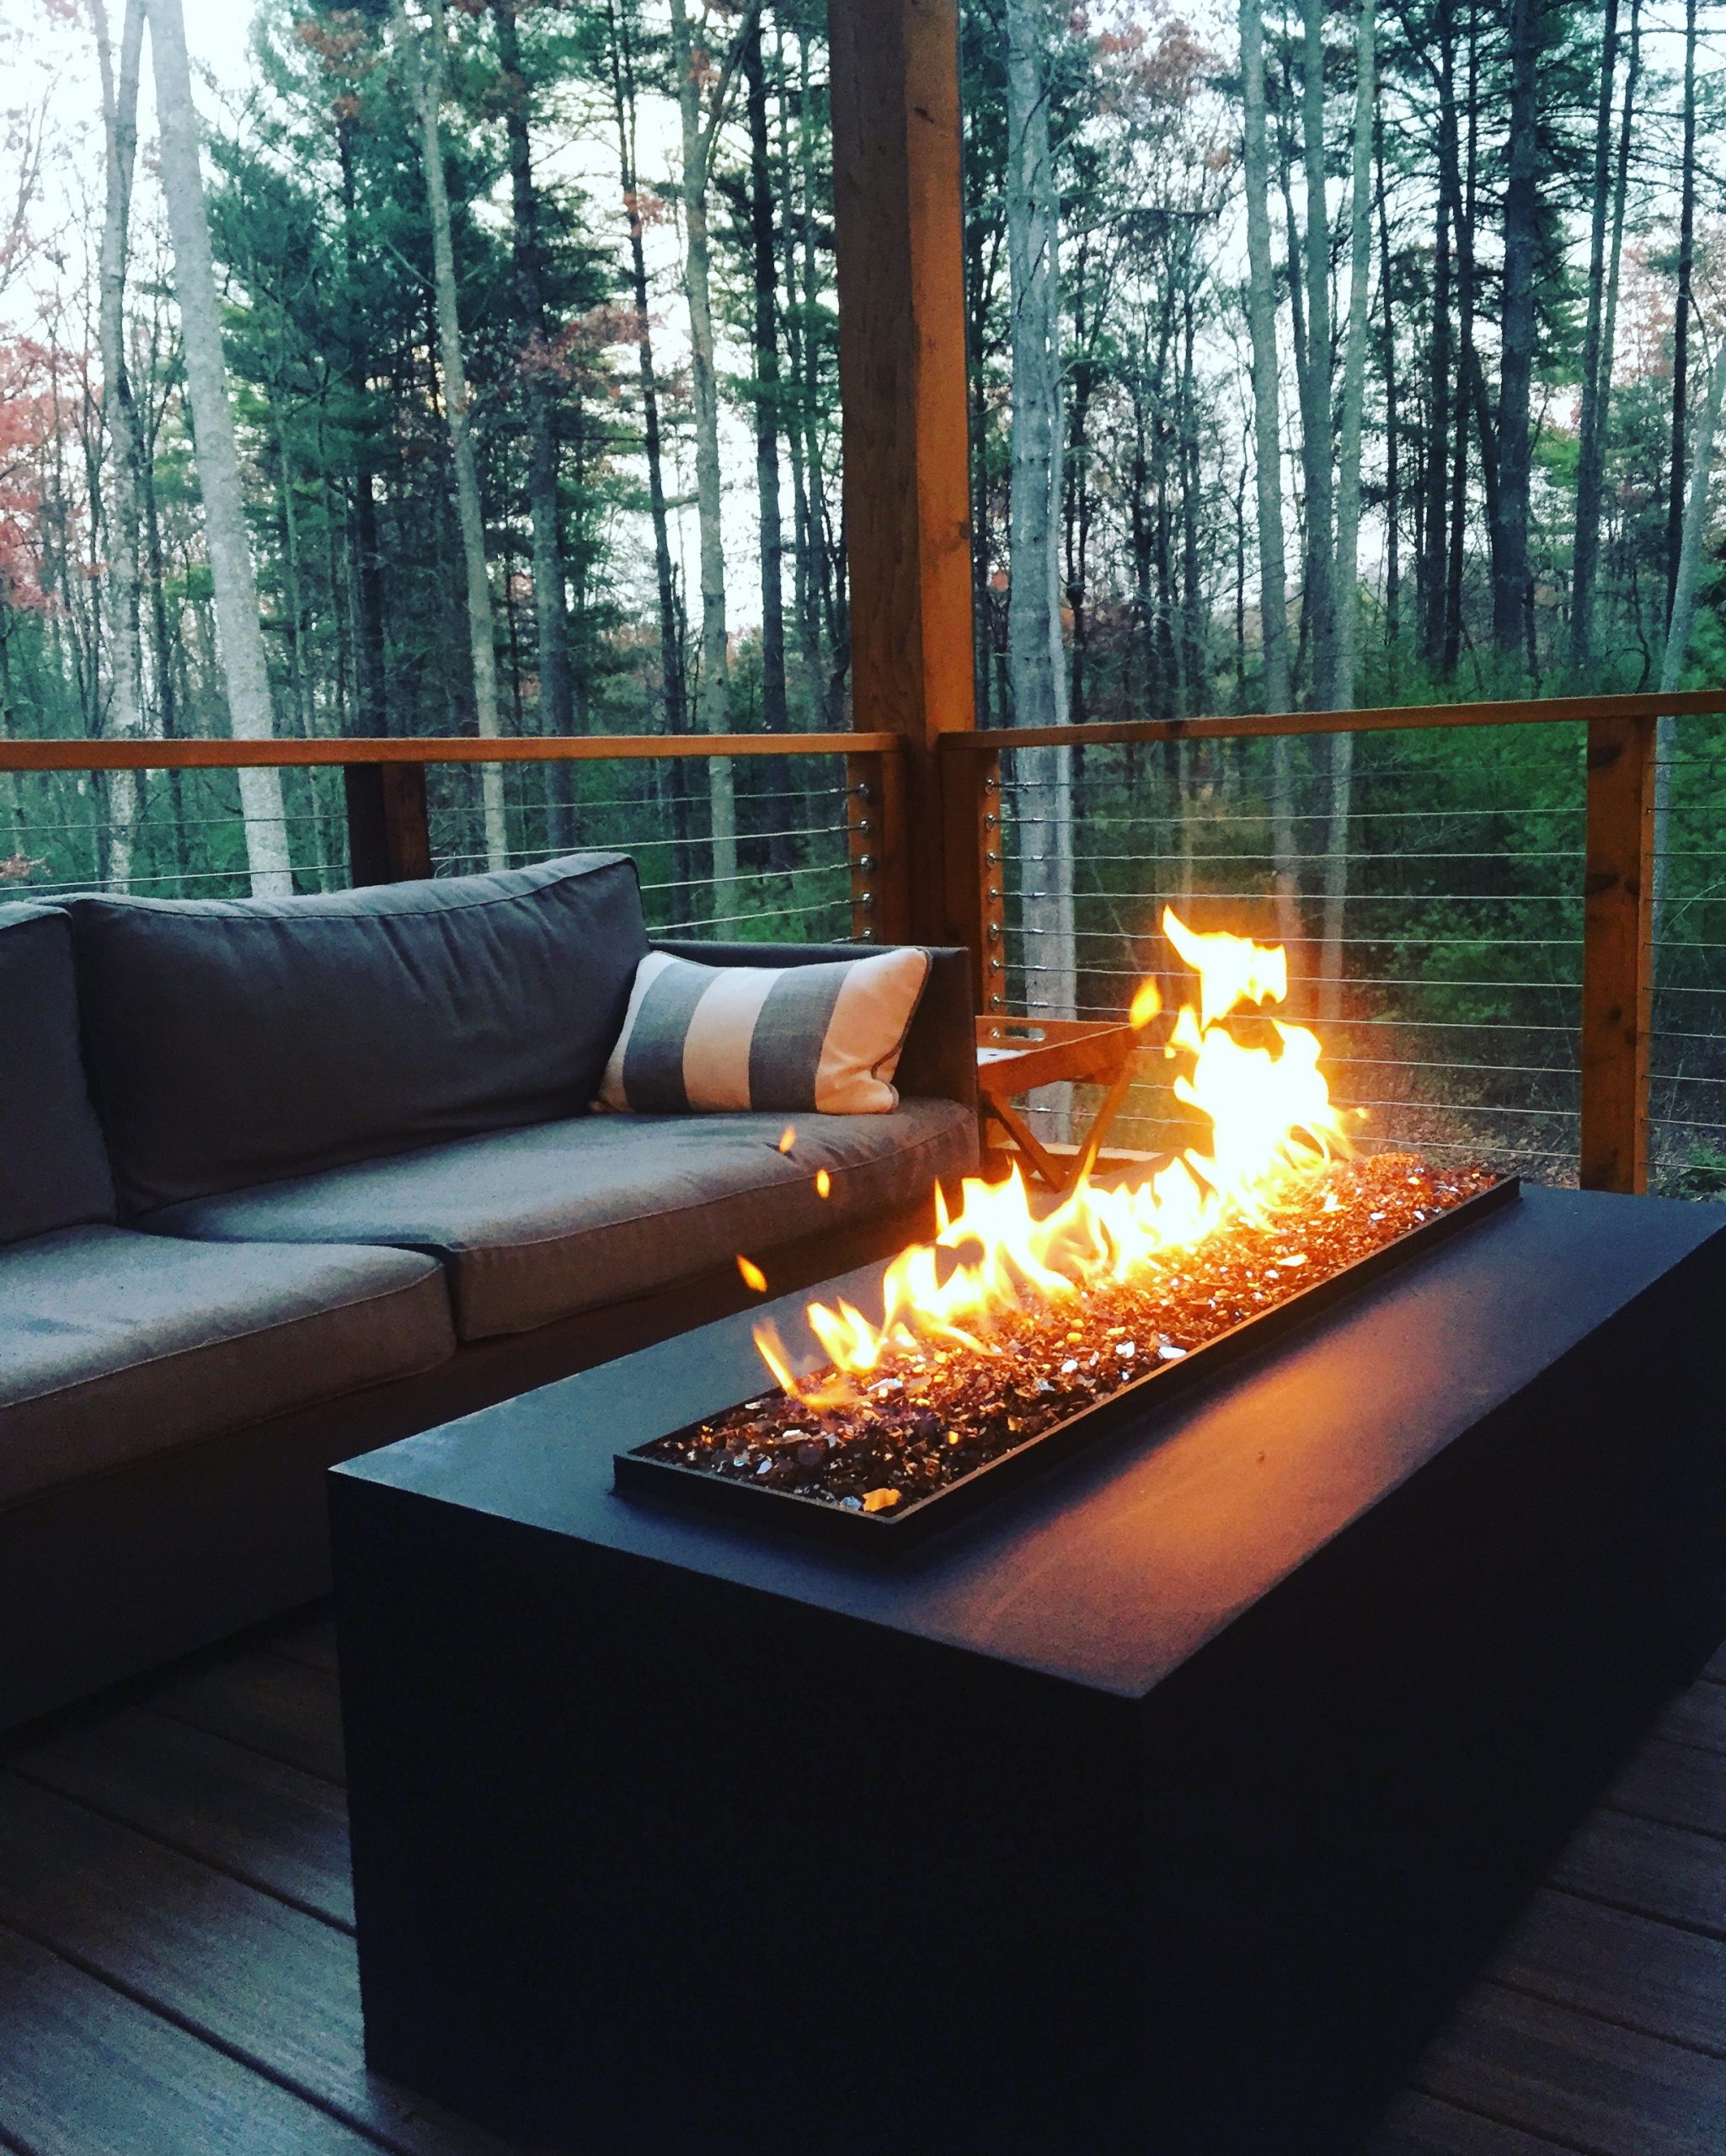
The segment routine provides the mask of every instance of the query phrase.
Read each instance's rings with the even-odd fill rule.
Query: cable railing
[[[585,848],[626,851],[637,862],[649,930],[687,937],[807,941],[873,936],[869,806],[880,793],[881,738],[832,735],[500,743],[426,740],[150,744],[0,743],[0,899],[108,891],[166,898],[238,898],[253,890],[257,819],[248,825],[240,777],[246,765],[280,764],[281,808],[264,819],[296,892],[325,891],[415,873],[444,876],[531,863]],[[487,787],[485,766],[501,768],[501,785]]]
[[[584,847],[627,852],[636,861],[649,931],[688,937],[815,941],[850,937],[852,926],[847,765],[840,755],[807,755],[659,764],[640,757],[622,764],[542,765],[505,772],[504,812],[508,843],[500,862],[489,852],[481,776],[476,767],[433,766],[427,774],[431,873],[440,876],[526,865]]]
[[[802,940],[917,937],[970,947],[982,1013],[1119,1017],[1145,972],[1166,969],[1166,1001],[1184,977],[1155,932],[1162,909],[1289,947],[1294,1017],[1319,1030],[1337,1097],[1363,1112],[1360,1144],[1476,1158],[1595,1187],[1726,1195],[1726,858],[1717,807],[1726,794],[1726,692],[1705,692],[978,732],[410,739],[0,742],[0,898],[121,888],[165,895],[239,895],[254,887],[255,841],[300,891],[461,873],[599,846],[634,856],[652,927],[678,937]],[[1120,1142],[1157,1154],[1184,1139],[1179,1102],[1152,1071],[1114,1127]],[[245,780],[247,768],[275,767],[280,796]]]
[[[1726,1197],[1726,844],[1720,843],[1726,795],[1726,730],[1693,724],[1666,728],[1655,752],[1657,827],[1654,846],[1654,983],[1649,1077],[1650,1150],[1656,1165],[1655,1187],[1680,1195]]]
[[[1579,1031],[1583,922],[1584,729],[1575,723],[1526,732],[1511,758],[1470,756],[1461,772],[1425,734],[1361,735],[1340,784],[1324,741],[1292,743],[1280,760],[1264,740],[1217,742],[1149,760],[1129,745],[1015,754],[1005,738],[999,775],[1005,1001],[1011,1010],[1119,1019],[1140,979],[1156,973],[1170,1003],[1182,996],[1185,976],[1157,929],[1165,905],[1199,930],[1226,929],[1288,947],[1292,979],[1286,1015],[1319,1031],[1334,1098],[1359,1116],[1357,1145],[1364,1150],[1408,1150],[1574,1182],[1579,1164]],[[1113,1128],[1120,1145],[1155,1153],[1189,1141],[1193,1128],[1166,1078],[1154,1075],[1134,1088]],[[1058,1101],[1043,1109],[1042,1130],[1060,1139],[1070,1104]],[[1065,841],[1052,846],[1051,798],[1061,801]]]
[[[1726,769],[1726,692],[1704,691],[948,733],[939,739],[949,884],[975,892],[967,932],[990,1013],[1119,1017],[1144,973],[1173,964],[1154,935],[1162,906],[1173,902],[1200,928],[1226,927],[1289,948],[1295,1016],[1321,1032],[1336,1095],[1365,1113],[1359,1143],[1485,1160],[1596,1188],[1726,1194],[1726,861],[1714,844]],[[1178,1101],[1152,1072],[1114,1127],[1124,1142],[1163,1152],[1186,1137]],[[1045,1110],[1056,1119],[1074,1103],[1057,1095]]]

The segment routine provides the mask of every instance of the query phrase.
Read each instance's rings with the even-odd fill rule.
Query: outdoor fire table
[[[890,1566],[616,1493],[613,1455],[760,1390],[749,1318],[730,1319],[339,1468],[332,1497],[361,1983],[371,2064],[505,2131],[571,2151],[864,2156],[1339,2156],[1371,2119],[1624,1748],[1726,1633],[1726,1460],[1718,1364],[1726,1291],[1726,1219],[1713,1207],[1536,1189],[1101,1442]],[[771,1309],[794,1348],[801,1299]]]

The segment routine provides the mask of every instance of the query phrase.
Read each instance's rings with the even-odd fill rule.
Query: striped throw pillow
[[[741,966],[713,967],[653,952],[639,964],[623,1027],[603,1075],[599,1100],[608,1107],[644,1113],[736,1109],[881,1114],[896,1108],[899,1097],[890,1080],[931,964],[927,951],[906,947],[857,959],[780,969]]]

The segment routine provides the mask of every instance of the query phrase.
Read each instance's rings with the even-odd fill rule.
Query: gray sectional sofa
[[[330,1464],[745,1304],[735,1253],[764,1262],[777,1291],[811,1283],[926,1230],[933,1187],[973,1167],[976,1142],[972,1001],[965,954],[938,951],[900,1063],[896,1114],[801,1118],[794,1155],[778,1150],[784,1115],[630,1116],[588,1113],[648,940],[632,862],[584,853],[516,872],[284,900],[171,902],[107,896],[0,906],[0,1726],[26,1717],[323,1592],[327,1563],[323,1473]],[[808,963],[858,952],[858,946],[669,945],[712,963]]]

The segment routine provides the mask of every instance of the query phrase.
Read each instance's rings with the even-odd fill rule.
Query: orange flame
[[[1167,1051],[1185,1065],[1174,1079],[1175,1097],[1210,1121],[1209,1149],[1195,1145],[1137,1183],[1099,1187],[1085,1177],[1061,1203],[1039,1214],[1016,1167],[1005,1183],[965,1180],[960,1211],[951,1217],[938,1188],[936,1240],[905,1249],[886,1268],[879,1323],[845,1300],[809,1305],[808,1321],[833,1366],[834,1377],[819,1385],[794,1378],[778,1337],[758,1328],[755,1339],[772,1373],[788,1392],[815,1409],[852,1398],[888,1350],[932,1342],[986,1355],[995,1321],[1029,1301],[1055,1303],[1085,1287],[1120,1280],[1242,1219],[1262,1221],[1309,1189],[1349,1143],[1319,1065],[1320,1043],[1310,1030],[1270,1018],[1278,1048],[1247,1046],[1223,1022],[1242,1006],[1284,1001],[1289,987],[1285,951],[1224,933],[1196,933],[1166,909],[1161,926],[1177,954],[1199,974],[1199,1005],[1180,1007]],[[1149,981],[1133,999],[1134,1024],[1142,1029],[1162,1006]]]
[[[765,1293],[767,1289],[766,1278],[761,1268],[745,1256],[740,1253],[736,1258],[738,1271],[745,1285],[756,1293]]]

